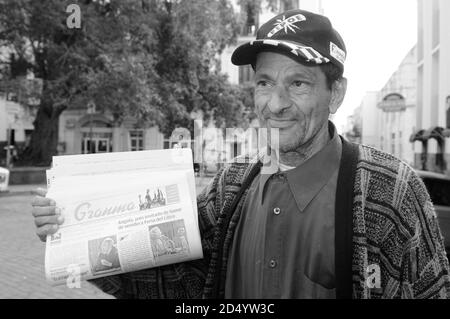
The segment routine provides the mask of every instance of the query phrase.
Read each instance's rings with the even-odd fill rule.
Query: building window
[[[164,139],[163,145],[163,149],[169,149],[171,148],[170,141],[169,139]]]
[[[101,153],[112,152],[112,133],[106,132],[82,132],[82,143],[81,148],[82,154],[97,153]]]
[[[139,151],[144,150],[144,134],[143,130],[134,130],[129,132],[130,134],[130,141],[131,151]]]
[[[432,0],[432,49],[436,48],[440,43],[440,3],[439,5],[440,0]]]
[[[230,144],[231,157],[234,158],[241,155],[242,153],[242,146],[240,142],[235,141]]]

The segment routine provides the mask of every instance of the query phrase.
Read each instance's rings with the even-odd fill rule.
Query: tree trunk
[[[65,108],[58,107],[54,107],[52,101],[47,99],[42,99],[34,123],[34,130],[32,133],[30,143],[24,153],[24,157],[26,161],[33,165],[40,166],[50,166],[53,156],[57,154],[59,120],[59,116]]]

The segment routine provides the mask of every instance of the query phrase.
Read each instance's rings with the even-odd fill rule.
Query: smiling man
[[[342,78],[328,85],[326,76],[320,67],[310,67],[302,65],[290,58],[278,53],[268,52],[262,52],[257,55],[255,73],[255,107],[262,126],[279,130],[279,149],[282,162],[296,166],[315,152],[329,141],[328,118],[330,113],[335,113],[343,100],[346,88],[346,80]]]
[[[346,53],[344,42],[326,17],[301,10],[292,10],[276,16],[259,29],[256,40],[238,47],[231,58],[235,65],[251,64],[255,72],[255,107],[262,127],[279,129],[278,143],[271,141],[270,152],[246,163],[233,163],[222,169],[198,197],[199,222],[205,259],[97,279],[92,282],[106,292],[124,298],[406,298],[448,298],[450,294],[449,267],[434,209],[423,183],[409,166],[390,155],[366,146],[351,144],[338,135],[328,116],[337,111],[345,96],[347,81],[343,76]],[[34,202],[33,214],[39,236],[55,232],[59,223],[53,207],[42,191]]]

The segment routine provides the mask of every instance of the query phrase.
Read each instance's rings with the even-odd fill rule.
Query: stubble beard
[[[280,162],[286,165],[292,166],[296,167],[311,157],[320,149],[324,146],[329,139],[328,130],[328,125],[326,125],[325,136],[323,136],[322,131],[325,129],[322,127],[317,128],[314,132],[313,131],[311,135],[308,139],[306,126],[303,131],[294,142],[281,145],[279,145],[279,154]]]

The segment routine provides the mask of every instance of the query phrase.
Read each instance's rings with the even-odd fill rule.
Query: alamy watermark
[[[366,269],[366,276],[367,274],[366,281],[366,286],[370,289],[380,289],[381,287],[381,275],[380,266],[377,264],[370,264]]]
[[[66,7],[66,13],[69,13],[69,15],[66,19],[66,24],[69,29],[75,29],[73,28],[80,29],[81,27],[81,10],[79,5],[75,4],[71,4]]]
[[[279,128],[260,128],[250,127],[244,130],[243,128],[229,128],[203,127],[203,120],[194,120],[194,136],[192,137],[190,131],[185,128],[176,128],[172,133],[169,140],[169,148],[191,148],[193,152],[193,157],[194,163],[212,163],[222,164],[235,162],[240,163],[250,163],[260,161],[266,166],[272,165],[272,152],[279,153]]]
[[[81,288],[81,269],[79,265],[75,264],[70,264],[66,269],[68,276],[66,280],[66,286],[71,289],[76,288]]]

